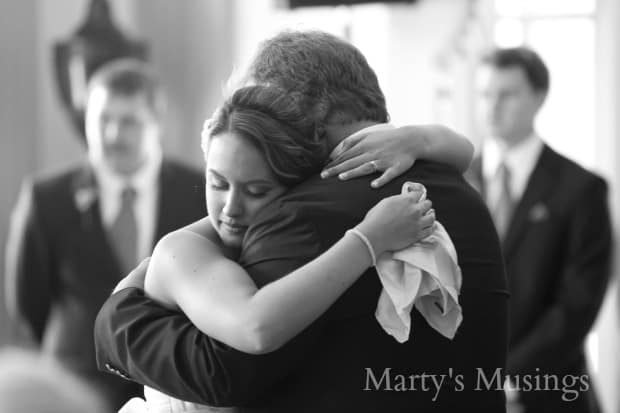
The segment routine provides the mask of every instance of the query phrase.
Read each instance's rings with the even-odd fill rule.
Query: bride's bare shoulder
[[[216,244],[217,245],[221,245],[221,240],[215,229],[213,227],[209,218],[205,217],[182,228],[178,231],[187,231],[203,237]]]
[[[172,256],[183,259],[200,252],[200,256],[210,251],[219,251],[221,248],[221,240],[207,218],[205,218],[165,235],[158,243],[154,252],[154,256],[161,254],[165,256],[172,257]]]

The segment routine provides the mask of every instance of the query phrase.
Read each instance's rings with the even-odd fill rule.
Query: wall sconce
[[[54,66],[57,84],[62,104],[69,116],[81,139],[85,141],[85,133],[84,118],[87,83],[91,76],[100,66],[109,61],[123,57],[135,57],[143,60],[147,59],[147,44],[128,39],[114,24],[111,17],[109,5],[106,0],[92,0],[85,20],[71,37],[54,45]]]

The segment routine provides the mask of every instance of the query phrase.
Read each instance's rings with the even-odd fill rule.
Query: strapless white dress
[[[120,409],[118,413],[202,413],[225,412],[233,412],[235,408],[212,407],[184,401],[177,399],[171,397],[154,389],[145,386],[144,391],[145,399],[137,398],[132,398]]]

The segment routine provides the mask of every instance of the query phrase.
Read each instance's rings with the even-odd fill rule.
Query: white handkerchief
[[[149,411],[147,406],[145,400],[137,397],[134,397],[125,403],[117,413],[148,413]]]
[[[194,403],[177,399],[167,395],[145,385],[144,389],[144,393],[146,401],[145,403],[148,413],[203,413],[226,412],[231,412],[236,410],[232,407],[213,407]],[[126,413],[143,413],[137,410],[135,411],[129,411]],[[117,413],[125,413],[120,411]]]
[[[379,258],[376,267],[383,288],[376,308],[376,318],[385,331],[401,343],[408,340],[411,329],[411,312],[414,306],[424,317],[430,326],[447,338],[452,339],[462,321],[462,309],[458,301],[462,279],[455,248],[446,229],[437,221],[433,234],[423,240],[397,252],[382,254]],[[403,192],[411,190],[411,183],[404,183]]]

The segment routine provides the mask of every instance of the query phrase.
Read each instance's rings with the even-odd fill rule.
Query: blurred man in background
[[[611,243],[611,226],[607,200],[607,186],[604,180],[557,153],[545,144],[534,128],[534,121],[549,91],[549,73],[543,61],[535,52],[526,48],[497,49],[484,58],[480,76],[484,118],[490,136],[484,143],[480,157],[473,162],[470,172],[471,182],[480,189],[490,209],[502,242],[510,291],[510,339],[507,369],[508,399],[525,412],[597,412],[598,408],[592,387],[592,379],[587,375],[584,341],[594,322],[603,299],[610,271]],[[528,374],[531,379],[531,387],[523,380]]]
[[[161,138],[165,103],[162,89],[153,71],[146,63],[132,59],[122,59],[107,64],[95,73],[89,85],[86,113],[87,156],[84,163],[57,174],[26,181],[13,214],[7,249],[6,289],[9,312],[16,323],[26,329],[43,352],[52,355],[99,391],[112,408],[116,410],[130,397],[141,393],[141,387],[124,379],[96,371],[92,326],[98,310],[119,280],[143,258],[150,255],[154,244],[165,234],[205,216],[204,182],[203,174],[171,161],[162,159]]]
[[[105,413],[106,411],[101,400],[91,387],[85,384],[55,361],[47,357],[42,357],[28,351],[13,349],[4,349],[0,354],[0,413]]]

